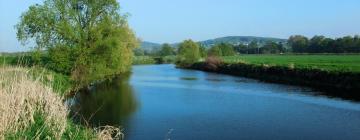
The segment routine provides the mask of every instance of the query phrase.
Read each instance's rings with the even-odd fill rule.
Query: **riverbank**
[[[2,66],[0,69],[0,101],[0,116],[1,114],[0,120],[1,124],[0,131],[0,139],[107,139],[112,138],[112,133],[119,137],[122,135],[118,128],[108,127],[108,126],[97,129],[93,129],[73,123],[71,119],[68,115],[69,110],[64,103],[63,96],[66,94],[60,93],[56,93],[56,88],[50,83],[55,83],[59,87],[63,87],[60,83],[56,83],[56,75],[52,75],[47,72],[36,69],[28,68],[6,66]],[[60,88],[57,90],[61,92]]]
[[[352,72],[330,71],[323,70],[319,69],[305,68],[297,68],[292,65],[286,66],[274,66],[263,64],[265,65],[259,65],[243,63],[222,63],[212,64],[208,62],[198,62],[186,68],[190,69],[226,74],[237,76],[241,76],[251,78],[258,79],[263,81],[272,82],[295,85],[306,86],[322,91],[326,91],[323,93],[330,96],[360,101],[360,94],[357,92],[360,91],[360,73]]]
[[[131,64],[136,65],[143,65],[160,64],[166,64],[175,63],[176,59],[176,56],[135,56],[133,59],[133,63]]]

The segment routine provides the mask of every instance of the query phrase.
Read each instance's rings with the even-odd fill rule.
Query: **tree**
[[[222,53],[222,56],[232,56],[236,54],[234,49],[233,45],[226,43],[219,43],[221,44],[217,45],[220,49]]]
[[[166,43],[162,45],[160,52],[159,51],[160,56],[166,56],[175,55],[175,51],[173,47],[171,47],[171,45],[167,43]]]
[[[187,67],[200,60],[201,59],[200,48],[198,44],[191,40],[186,40],[181,43],[180,43],[178,51],[177,60],[177,65],[181,67]]]
[[[248,48],[247,53],[250,54],[259,54],[260,53],[260,49],[257,41],[251,41],[249,45],[248,44]]]
[[[207,50],[205,46],[201,44],[199,44],[200,48],[200,54],[202,58],[206,58],[207,56]]]
[[[310,39],[309,44],[309,46],[307,52],[312,53],[319,53],[324,52],[325,48],[326,47],[324,43],[325,37],[323,36],[314,36],[314,37]]]
[[[208,56],[211,56],[209,57],[214,56],[218,56],[216,57],[220,56],[224,56],[222,54],[221,48],[218,46],[215,46],[211,47],[208,51]]]
[[[62,73],[67,75],[70,74],[71,74],[72,68],[72,67],[74,64],[76,58],[74,58],[74,51],[72,50],[73,48],[68,47],[64,46],[61,46],[57,47],[53,47],[48,49],[49,58],[48,67],[56,72]],[[60,52],[62,53],[59,53]]]
[[[353,44],[354,40],[351,36],[346,36],[342,38],[339,40],[340,47],[343,53],[349,53],[353,52],[352,49]]]
[[[234,50],[239,53],[243,54],[247,54],[248,52],[248,46],[244,44],[242,44],[242,43],[234,47]]]
[[[354,38],[354,42],[352,48],[353,46],[353,52],[358,53],[360,53],[360,36],[359,35],[355,35]]]
[[[288,42],[292,48],[293,52],[298,53],[302,53],[306,52],[309,42],[307,37],[299,35],[294,35],[296,36],[291,36],[288,40]]]
[[[141,48],[135,48],[133,51],[134,55],[137,56],[144,56],[145,54],[145,50]]]
[[[280,53],[284,51],[282,43],[277,43],[272,41],[268,41],[261,49],[261,53],[268,54],[273,54]]]
[[[73,51],[71,55],[75,58],[73,63],[71,63],[71,76],[75,83],[79,86],[87,85],[94,81],[103,79],[116,74],[120,74],[128,71],[131,66],[133,54],[132,50],[139,44],[133,32],[129,27],[127,23],[126,15],[120,14],[120,10],[119,3],[115,0],[103,0],[99,1],[93,0],[45,0],[43,4],[30,6],[29,10],[22,14],[20,23],[17,24],[17,37],[24,45],[29,40],[34,40],[36,43],[36,48],[47,50],[51,48],[67,48]],[[55,61],[55,65],[61,65],[62,61]],[[63,52],[58,52],[54,49],[58,54]]]
[[[221,43],[217,45],[216,45],[211,48],[210,49],[208,53],[209,56],[232,56],[236,54],[235,49],[234,51],[234,46],[230,45],[232,44]]]
[[[321,46],[323,47],[322,49],[322,53],[337,53],[338,51],[337,46],[336,48],[335,40],[334,40],[330,38],[326,38],[322,41],[321,45],[322,44]]]

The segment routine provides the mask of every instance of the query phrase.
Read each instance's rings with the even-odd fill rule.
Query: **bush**
[[[177,66],[183,67],[187,67],[191,65],[196,62],[197,62],[201,59],[200,48],[198,44],[191,40],[186,40],[180,44],[179,47],[177,59],[177,63],[176,61]]]
[[[215,56],[211,56],[207,58],[205,62],[205,69],[212,71],[217,71],[220,65],[221,66],[223,64],[223,60],[220,58]]]

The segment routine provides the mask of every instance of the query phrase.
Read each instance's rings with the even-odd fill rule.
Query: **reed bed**
[[[107,126],[94,129],[85,128],[74,124],[68,120],[68,109],[65,105],[62,97],[55,93],[51,87],[47,86],[41,82],[44,77],[48,79],[48,76],[38,76],[34,78],[33,74],[30,74],[30,69],[18,67],[0,67],[0,139],[99,139],[103,140],[114,139],[122,139],[123,135],[118,128]]]

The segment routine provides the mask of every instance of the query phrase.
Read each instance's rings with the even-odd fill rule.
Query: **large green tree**
[[[298,53],[303,53],[307,51],[307,49],[309,42],[308,38],[304,36],[298,35],[294,35],[296,36],[292,36],[288,39],[288,43],[291,45],[293,52]]]
[[[133,54],[132,50],[139,44],[133,32],[129,27],[125,15],[120,14],[120,8],[119,3],[115,0],[45,0],[42,5],[37,4],[29,7],[28,11],[22,14],[20,23],[17,24],[17,37],[24,44],[30,40],[34,40],[36,44],[36,48],[43,50],[52,50],[51,53],[58,55],[51,55],[54,65],[60,65],[61,69],[70,70],[72,79],[77,83],[77,87],[87,85],[94,81],[103,79],[116,74],[124,73],[130,69]],[[70,51],[72,52],[62,55],[62,50]]]
[[[177,58],[177,65],[181,67],[185,67],[189,66],[194,63],[200,60],[201,58],[200,48],[198,44],[195,42],[191,40],[185,40],[185,41],[179,44],[179,46]]]
[[[317,53],[324,52],[325,48],[326,47],[324,43],[325,37],[323,36],[314,36],[314,37],[310,39],[309,44],[308,50],[307,51],[311,53]]]
[[[164,43],[161,48],[159,53],[161,57],[162,56],[168,56],[175,55],[175,51],[173,47],[169,44],[168,43]]]

